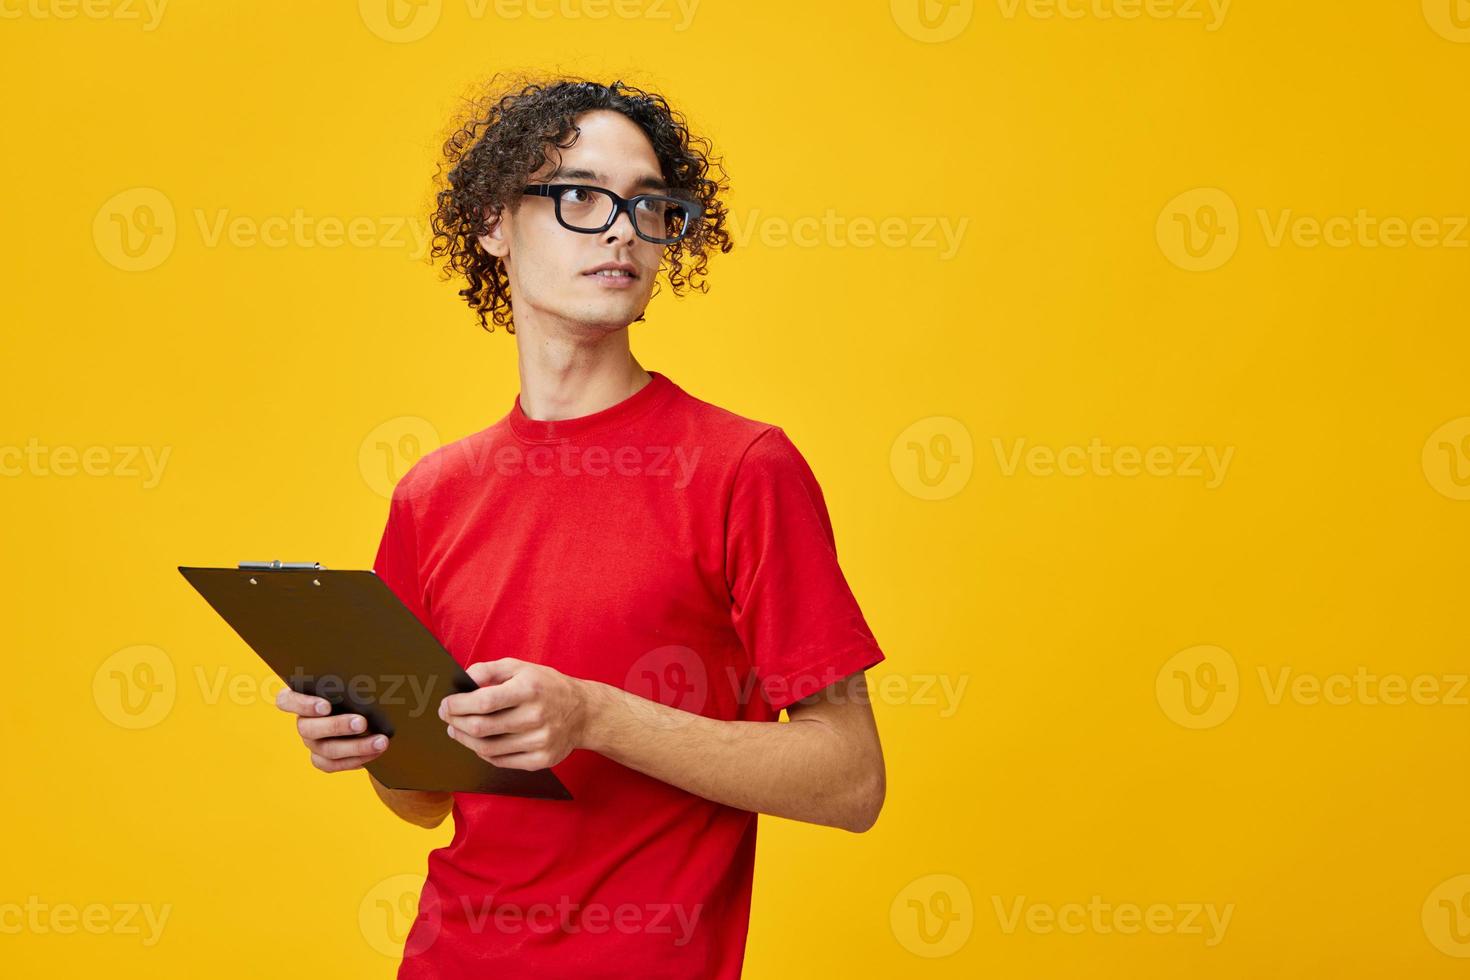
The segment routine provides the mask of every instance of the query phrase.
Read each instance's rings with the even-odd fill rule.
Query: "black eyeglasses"
[[[697,202],[659,194],[642,194],[626,199],[605,188],[580,184],[533,184],[525,187],[524,194],[553,198],[557,221],[567,229],[581,233],[596,234],[609,230],[621,211],[628,211],[634,232],[642,239],[657,244],[672,244],[687,236],[703,213],[703,206]]]

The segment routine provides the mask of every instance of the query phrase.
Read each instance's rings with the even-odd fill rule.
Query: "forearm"
[[[635,770],[715,802],[747,810],[861,832],[871,827],[884,793],[882,760],[870,758],[858,741],[818,719],[793,719],[785,723],[716,720],[670,707],[597,682],[585,681],[590,686],[586,747]]]
[[[381,784],[369,773],[373,788],[381,800],[395,813],[404,820],[427,829],[437,827],[452,810],[453,796],[450,792],[440,792],[392,789]]]

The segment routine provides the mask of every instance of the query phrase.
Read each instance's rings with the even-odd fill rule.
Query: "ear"
[[[478,236],[477,240],[487,253],[498,258],[503,258],[508,255],[509,247],[504,220],[505,212],[503,206],[490,206],[486,211],[487,229],[486,233]]]

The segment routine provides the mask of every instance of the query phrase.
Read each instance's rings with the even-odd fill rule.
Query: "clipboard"
[[[447,735],[437,707],[444,696],[477,690],[478,686],[406,605],[370,570],[327,570],[318,563],[271,562],[241,562],[237,568],[178,567],[179,572],[291,690],[326,699],[332,706],[331,714],[355,713],[366,717],[367,735],[382,733],[391,738],[386,752],[364,766],[383,785],[394,789],[462,792],[563,800],[573,797],[551,769],[530,771],[498,768]]]

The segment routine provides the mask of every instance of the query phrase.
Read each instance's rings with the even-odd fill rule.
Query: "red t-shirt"
[[[747,419],[693,397],[659,372],[623,402],[587,416],[555,422],[529,419],[516,398],[506,418],[421,458],[397,484],[373,569],[462,665],[504,657],[522,658],[716,719],[776,722],[782,708],[884,658],[839,567],[830,521],[819,485],[805,460],[780,428]],[[746,942],[758,814],[707,800],[580,748],[552,769],[575,797],[567,801],[456,793],[453,842],[431,852],[417,917],[407,938],[398,977],[739,978]]]

